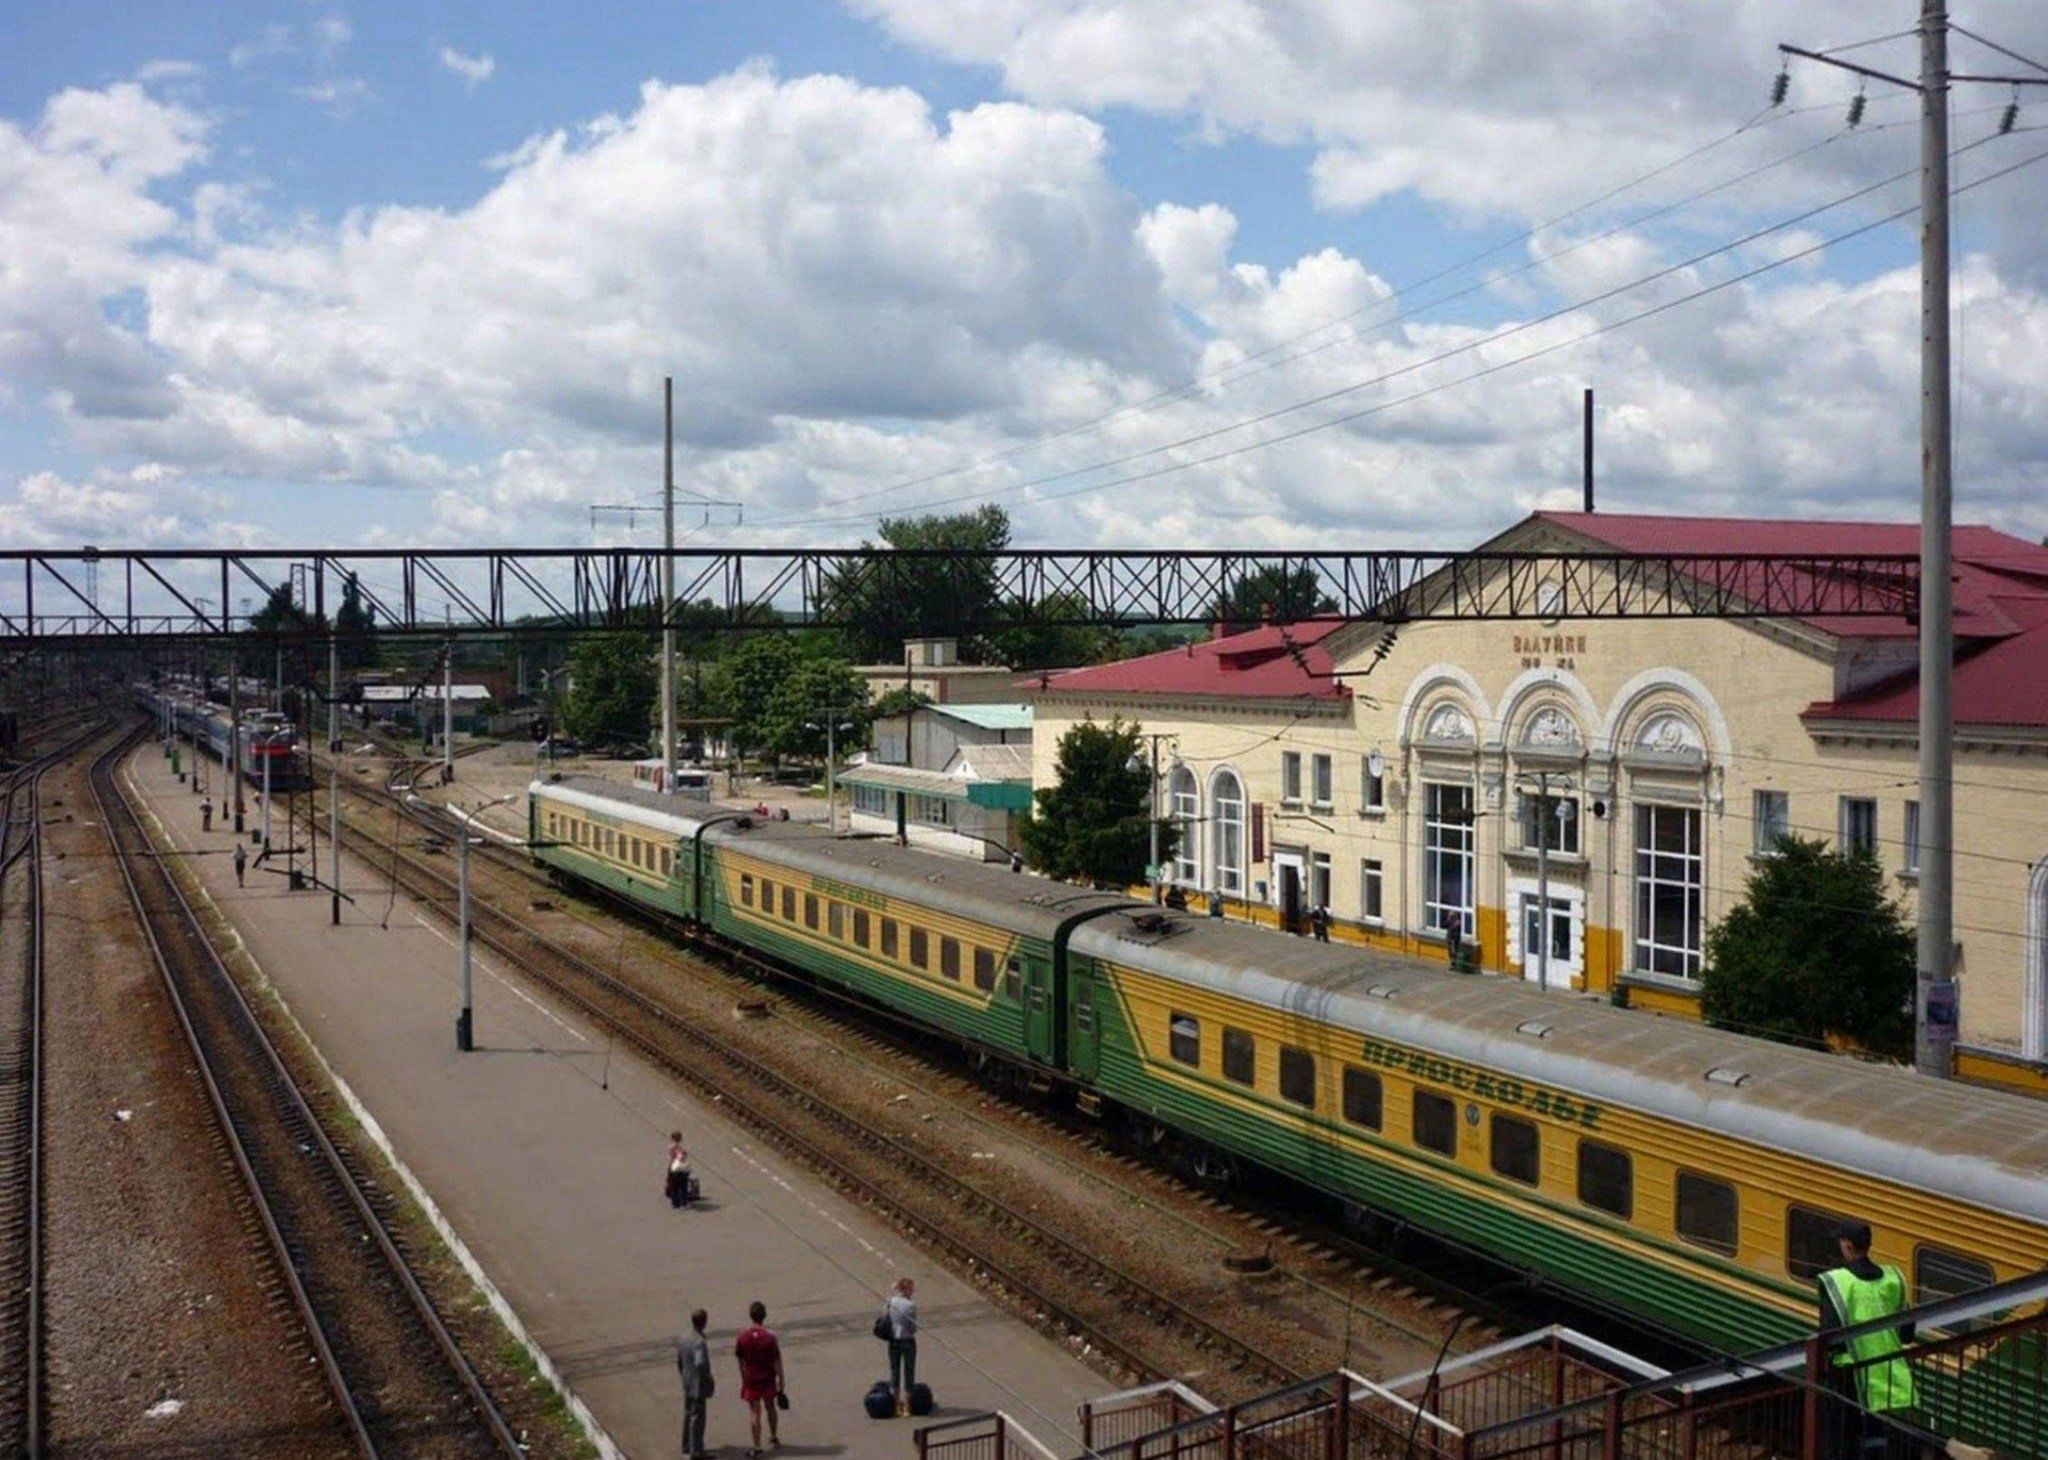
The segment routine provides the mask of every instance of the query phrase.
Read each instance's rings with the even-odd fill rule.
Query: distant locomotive
[[[251,711],[242,717],[240,763],[245,780],[259,788],[265,781],[266,766],[272,792],[302,790],[310,785],[308,761],[294,728],[282,714],[267,710]],[[161,715],[167,702],[179,736],[203,744],[215,758],[225,764],[234,726],[230,713],[205,701],[179,691],[144,685],[137,689],[137,702],[153,715]]]
[[[645,905],[874,1001],[960,1041],[975,1057],[1057,1083],[1210,1173],[1272,1171],[1483,1252],[1582,1297],[1733,1351],[1784,1340],[1812,1328],[1814,1273],[1838,1262],[1832,1232],[1849,1215],[1871,1222],[1881,1257],[1899,1262],[1923,1299],[2048,1268],[2048,1120],[2038,1102],[1527,989],[1520,981],[1457,976],[1371,949],[1318,943],[871,840],[835,839],[817,828],[683,808],[652,792],[589,779],[549,780],[529,788],[532,855],[560,875]]]

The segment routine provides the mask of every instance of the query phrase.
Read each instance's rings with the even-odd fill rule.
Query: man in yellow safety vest
[[[1843,1266],[1822,1271],[1818,1279],[1821,1331],[1853,1328],[1902,1312],[1908,1305],[1908,1289],[1899,1268],[1871,1260],[1872,1232],[1867,1222],[1847,1221],[1835,1232]],[[1911,1410],[1917,1401],[1912,1371],[1900,1352],[1914,1337],[1911,1323],[1836,1342],[1832,1366],[1853,1376],[1855,1400],[1872,1416]],[[1841,1452],[1882,1458],[1900,1449],[1887,1438],[1898,1433],[1874,1421],[1840,1427],[1858,1438]]]

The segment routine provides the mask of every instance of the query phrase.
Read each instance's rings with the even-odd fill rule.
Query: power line
[[[1215,463],[1342,425],[1484,378],[1666,312],[1809,257],[1913,214],[1918,204],[1902,207],[1867,223],[1750,268],[1699,289],[1552,344],[1387,401],[1204,456],[1040,496],[1036,501],[1047,501],[1129,485]],[[986,499],[1141,459],[1267,421],[1460,355],[1633,290],[1709,258],[1723,254],[1918,173],[1913,168],[1681,262],[1530,321],[1526,321],[1386,374],[1280,409],[1120,458],[982,492],[965,493],[924,503],[924,510]],[[2046,151],[1972,181],[1967,188],[1980,186],[2048,158]],[[811,518],[810,526],[866,522],[866,515],[839,518]],[[1969,145],[1973,148],[1996,139],[1996,134]]]
[[[1380,299],[1275,342],[1236,361],[1193,376],[1185,382],[1058,431],[1047,433],[968,463],[935,471],[822,505],[826,507],[841,507],[995,466],[1036,449],[1190,396],[1204,384],[1258,372],[1244,368],[1321,333],[1342,325],[1389,302]],[[1832,110],[1835,102],[1790,108],[1768,107],[1730,131],[1597,196],[1542,221],[1509,238],[1425,276],[1393,287],[1397,296],[1449,277],[1633,190],[1744,135],[1768,118],[1775,122],[1818,110]],[[1811,146],[1706,190],[1710,194],[1811,151]],[[1644,215],[1637,224],[1698,198],[1702,193]],[[1418,311],[1413,309],[1369,325],[1379,330]],[[1467,289],[1417,308],[1432,307],[1472,292]],[[1353,337],[1341,337],[1302,354],[1350,342]],[[1494,281],[1526,270],[1534,264],[1494,277]],[[790,518],[756,524],[770,527]],[[1864,129],[1876,133],[1893,124]],[[1289,356],[1272,363],[1276,365],[1299,356]],[[1582,240],[1574,249],[1596,240]],[[1614,230],[1596,236],[1608,237]]]

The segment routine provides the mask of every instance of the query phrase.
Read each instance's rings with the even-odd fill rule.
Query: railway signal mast
[[[1922,0],[1919,25],[1920,70],[1918,82],[1819,52],[1781,44],[1780,52],[1917,92],[1921,99],[1922,449],[1918,736],[1920,795],[1920,854],[1915,1059],[1920,1072],[1945,1079],[1951,1075],[1957,1020],[1953,928],[1953,753],[1952,423],[1951,419],[1948,95],[1952,83],[2048,86],[2048,69],[1949,22],[1945,0]],[[1946,39],[1952,28],[2043,75],[1960,75],[1949,70]],[[1781,70],[1772,99],[1783,101],[1788,74]],[[1862,115],[1861,95],[1852,104],[1852,123]],[[2009,130],[2017,109],[2009,108],[2001,130]]]

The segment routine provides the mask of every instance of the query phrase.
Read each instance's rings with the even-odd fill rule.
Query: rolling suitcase
[[[922,1381],[913,1385],[909,1402],[909,1411],[912,1416],[922,1417],[931,1415],[934,1408],[934,1398],[931,1388]]]
[[[894,1394],[888,1380],[880,1380],[871,1386],[863,1399],[863,1407],[870,1418],[879,1420],[893,1418],[895,1413],[895,1403]]]

